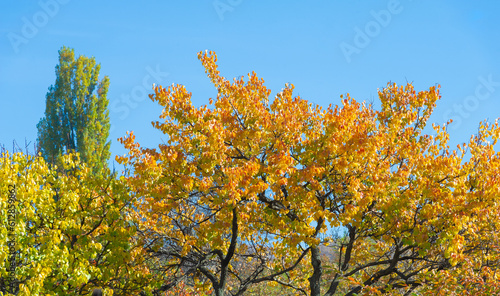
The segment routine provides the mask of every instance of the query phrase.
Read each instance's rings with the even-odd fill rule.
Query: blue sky
[[[36,125],[44,114],[47,89],[55,80],[55,67],[58,61],[58,50],[63,46],[74,48],[77,55],[93,56],[101,66],[101,74],[110,76],[110,88],[108,94],[111,124],[112,155],[126,152],[116,140],[132,129],[143,146],[154,147],[165,138],[151,126],[150,122],[157,119],[161,109],[147,97],[153,83],[165,86],[175,83],[183,84],[192,92],[194,105],[207,104],[210,97],[215,97],[216,93],[197,58],[197,52],[208,49],[217,52],[221,74],[230,79],[255,71],[276,94],[288,82],[295,84],[295,94],[316,104],[326,106],[339,103],[341,94],[349,93],[356,99],[378,102],[377,89],[382,88],[390,81],[400,84],[412,82],[418,91],[440,84],[442,97],[430,121],[441,124],[452,118],[456,121],[450,128],[452,144],[468,141],[470,135],[476,132],[480,120],[500,118],[500,1],[419,1],[415,0],[351,1],[261,1],[239,0],[133,1],[87,1],[65,0],[17,1],[3,1],[0,11],[0,143],[11,151],[13,139],[23,148],[25,141],[34,143],[37,134]]]

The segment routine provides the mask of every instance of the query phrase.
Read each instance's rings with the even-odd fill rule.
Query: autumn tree
[[[3,205],[0,210],[2,224],[0,239],[0,282],[4,284],[0,289],[3,295],[9,295],[5,284],[13,278],[20,289],[18,295],[89,295],[95,287],[102,287],[105,293],[116,295],[135,295],[148,290],[150,276],[142,247],[135,238],[136,227],[126,219],[130,197],[122,181],[111,177],[97,176],[74,154],[65,155],[60,158],[65,175],[49,167],[42,157],[26,155],[19,153],[12,154],[4,153],[0,159],[0,203]],[[8,272],[11,266],[16,267],[12,277]],[[9,195],[14,195],[13,199],[9,201]],[[58,195],[57,201],[51,197]]]
[[[46,104],[45,115],[38,124],[38,148],[45,160],[51,164],[57,164],[59,155],[73,151],[80,153],[81,159],[92,167],[93,171],[97,172],[107,167],[107,162],[110,156],[110,143],[107,139],[109,135],[109,123],[107,94],[109,85],[109,80],[107,76],[99,81],[100,64],[96,64],[95,59],[81,56],[75,59],[74,50],[64,47],[59,51],[59,63],[56,67],[56,83],[49,87],[49,91],[46,96]]]
[[[248,84],[241,80],[232,84],[227,81],[219,81],[220,93],[213,111],[204,106],[197,110],[189,102],[190,94],[181,86],[173,86],[168,89],[157,87],[152,98],[165,107],[161,117],[166,121],[153,123],[168,136],[168,143],[160,145],[159,150],[139,148],[132,133],[122,141],[130,151],[130,155],[118,158],[119,163],[131,163],[134,173],[129,180],[136,195],[137,221],[144,236],[146,249],[158,259],[159,269],[171,276],[160,289],[168,289],[180,279],[193,278],[200,289],[219,295],[226,293],[241,295],[253,284],[264,282],[277,282],[295,289],[304,291],[307,282],[294,282],[285,276],[308,254],[308,248],[295,247],[291,249],[281,242],[295,238],[281,236],[270,222],[280,223],[275,211],[284,210],[273,203],[272,199],[261,194],[268,189],[266,178],[275,178],[278,167],[264,169],[260,161],[269,158],[280,166],[280,152],[269,154],[265,147],[271,145],[264,136],[271,138],[272,134],[259,135],[262,124],[270,125],[271,121],[265,108],[256,103],[267,99],[270,92],[255,75],[250,75]],[[246,126],[242,119],[242,113],[253,124]],[[241,96],[241,100],[234,100],[234,96]],[[200,57],[203,61],[209,57]],[[287,215],[283,211],[278,215]],[[230,280],[234,285],[229,286]]]
[[[324,109],[293,95],[294,85],[288,85],[269,102],[270,91],[254,73],[231,82],[218,74],[215,52],[198,54],[208,76],[219,92],[209,106],[194,107],[184,86],[156,87],[150,97],[164,107],[159,121],[153,122],[153,126],[167,135],[167,142],[155,149],[141,148],[133,133],[120,140],[130,152],[117,161],[132,166],[134,173],[127,181],[134,194],[134,219],[146,250],[156,261],[157,273],[164,282],[157,291],[165,291],[182,281],[191,280],[203,293],[242,295],[253,285],[265,282],[281,285],[303,295],[375,295],[379,294],[408,295],[415,292],[430,295],[468,293],[472,295],[490,295],[498,292],[498,215],[499,211],[497,202],[500,154],[493,149],[500,134],[499,124],[481,124],[479,131],[469,142],[450,151],[446,126],[436,125],[434,137],[423,132],[439,96],[439,86],[417,93],[411,84],[404,86],[389,84],[379,92],[381,111],[347,96],[341,98],[341,105]],[[326,234],[329,227],[341,227],[345,234],[334,240]],[[336,261],[327,260],[320,252],[327,247],[332,248]]]
[[[298,131],[305,141],[291,147],[291,157],[299,163],[301,168],[298,173],[310,171],[315,172],[302,179],[307,181],[296,187],[287,186],[288,197],[298,194],[295,204],[291,204],[290,211],[299,211],[300,195],[314,197],[310,207],[316,229],[323,223],[346,228],[344,240],[334,241],[338,262],[324,266],[318,246],[311,246],[311,261],[312,273],[309,279],[311,295],[333,295],[340,292],[345,295],[386,293],[409,294],[414,291],[424,291],[435,284],[436,274],[470,274],[470,269],[464,270],[463,259],[476,261],[476,272],[493,266],[490,261],[479,260],[478,245],[486,249],[493,258],[497,258],[496,239],[490,223],[471,231],[471,225],[483,225],[474,210],[492,209],[492,197],[499,191],[489,179],[498,177],[497,164],[499,153],[494,154],[493,146],[499,135],[498,125],[481,125],[479,134],[473,137],[470,143],[450,152],[448,145],[448,135],[443,126],[434,126],[436,137],[422,133],[440,95],[434,86],[428,91],[416,92],[411,84],[403,87],[390,84],[378,93],[383,109],[375,111],[348,97],[344,100],[342,108],[317,109],[315,113],[320,114],[317,132],[307,134],[306,130]],[[439,285],[447,293],[461,291],[464,282],[455,277],[454,281]],[[478,166],[489,172],[478,182],[483,189],[480,194],[470,184],[470,178],[476,179]],[[333,279],[326,283],[322,282],[324,271],[334,275]],[[472,234],[487,231],[490,235],[479,240]],[[465,148],[469,148],[472,156],[468,161]],[[488,136],[494,141],[486,145]],[[475,221],[466,226],[463,221]],[[436,289],[431,289],[429,293],[435,295]]]

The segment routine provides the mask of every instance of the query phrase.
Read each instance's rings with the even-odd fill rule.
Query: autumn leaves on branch
[[[404,86],[390,84],[378,94],[382,104],[380,112],[347,96],[342,99],[342,106],[331,106],[324,109],[292,95],[293,85],[288,85],[269,103],[270,91],[254,73],[231,82],[218,74],[215,52],[198,54],[208,76],[219,92],[209,106],[194,107],[184,86],[156,87],[150,98],[164,107],[160,120],[152,124],[166,135],[169,141],[155,149],[142,149],[132,134],[120,140],[130,152],[117,160],[134,168],[134,176],[128,179],[141,203],[137,207],[145,239],[155,237],[159,239],[146,246],[152,254],[161,255],[172,282],[178,277],[192,276],[196,285],[222,296],[225,290],[234,295],[242,294],[253,285],[263,282],[276,283],[295,293],[318,295],[384,293],[402,294],[416,292],[447,295],[451,291],[476,295],[498,288],[495,271],[498,253],[497,227],[498,165],[500,155],[493,150],[500,132],[497,124],[481,124],[479,133],[466,145],[450,151],[445,126],[434,126],[436,136],[425,135],[424,129],[439,97],[439,90],[435,87],[417,93],[411,84]],[[344,235],[335,240],[325,235],[329,227],[343,227]],[[329,244],[334,250],[335,262],[321,256],[320,248]]]
[[[381,109],[377,110],[346,95],[339,106],[320,107],[292,94],[294,86],[289,84],[270,101],[271,92],[254,72],[231,82],[219,75],[216,53],[207,52],[197,55],[219,94],[206,105],[197,108],[191,104],[191,94],[182,85],[156,86],[150,98],[163,107],[163,112],[153,126],[166,135],[166,142],[153,149],[141,147],[132,132],[119,140],[128,151],[127,155],[117,157],[117,161],[131,169],[129,176],[92,179],[86,166],[69,156],[62,159],[65,165],[79,168],[47,185],[46,177],[55,174],[39,158],[27,160],[17,154],[3,156],[1,189],[14,182],[24,191],[19,200],[29,210],[19,218],[25,222],[17,232],[29,238],[21,250],[26,265],[41,263],[42,254],[53,254],[45,248],[28,246],[49,243],[59,249],[57,257],[66,264],[65,272],[40,267],[40,286],[36,285],[28,271],[20,267],[26,287],[39,291],[62,283],[69,294],[76,295],[91,283],[105,287],[117,295],[128,295],[134,291],[157,295],[163,292],[190,295],[245,295],[264,290],[267,295],[413,295],[491,295],[500,292],[498,273],[499,247],[498,243],[500,156],[494,149],[500,134],[498,123],[481,123],[478,133],[466,144],[450,149],[445,125],[434,125],[435,135],[427,135],[424,130],[440,95],[438,86],[417,93],[411,84],[400,86],[389,84],[379,94]],[[46,200],[55,192],[63,196],[56,205]],[[27,179],[17,179],[15,171],[20,169]],[[30,205],[27,196],[37,196]],[[42,235],[52,237],[41,241]]]

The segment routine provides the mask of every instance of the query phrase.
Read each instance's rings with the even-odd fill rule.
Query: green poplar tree
[[[79,56],[76,60],[73,49],[63,47],[59,52],[59,63],[56,67],[56,80],[55,85],[50,86],[46,98],[46,106],[45,115],[38,124],[38,148],[45,160],[53,165],[58,164],[58,158],[62,154],[74,151],[79,152],[82,160],[96,173],[107,167],[107,161],[110,156],[110,143],[108,139],[110,126],[107,95],[109,84],[109,79],[106,75],[102,80],[98,80],[100,66],[93,57]]]

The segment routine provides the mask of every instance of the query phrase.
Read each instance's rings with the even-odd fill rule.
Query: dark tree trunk
[[[322,270],[319,247],[312,247],[311,250],[311,262],[313,269],[313,273],[312,275],[308,280],[310,284],[311,294],[309,295],[314,296],[320,296],[321,291],[321,287],[320,286],[322,274]]]

